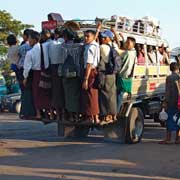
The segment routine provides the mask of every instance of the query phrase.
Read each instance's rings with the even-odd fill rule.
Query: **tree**
[[[12,33],[18,36],[19,34],[21,37],[22,33],[22,29],[23,31],[24,29],[33,27],[33,25],[25,24],[24,24],[20,21],[13,18],[12,15],[4,10],[2,12],[0,9],[0,41],[3,42],[5,41],[7,36],[8,36],[9,33]]]
[[[0,10],[0,55],[4,55],[7,51],[7,47],[5,47],[5,43],[7,36],[11,33],[15,34],[17,36],[21,36],[24,29],[33,27],[33,25],[25,24],[24,24],[20,21],[13,18],[11,14],[4,10]]]
[[[0,44],[0,55],[5,55],[7,52],[7,48],[8,47],[4,46],[4,44]]]
[[[22,32],[24,29],[33,27],[33,25],[25,24],[24,24],[20,21],[13,18],[11,14],[4,10],[0,10],[0,71],[4,76],[6,80],[6,84],[9,89],[11,85],[11,77],[10,75],[12,71],[11,71],[9,62],[7,61],[3,61],[2,63],[1,59],[3,56],[4,58],[7,53],[7,51],[8,47],[6,45],[6,40],[7,36],[11,33],[14,34],[19,37],[20,36],[22,36]]]
[[[8,90],[10,90],[11,84],[11,78],[12,80],[11,76],[12,70],[10,68],[10,63],[8,61],[4,61],[1,63],[0,70],[0,71],[4,77],[6,82],[6,87],[7,85]]]

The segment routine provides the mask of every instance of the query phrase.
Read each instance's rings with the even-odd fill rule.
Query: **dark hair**
[[[87,30],[84,32],[88,34],[89,33],[95,36],[96,34],[96,32],[92,30]]]
[[[37,41],[41,40],[40,39],[40,34],[36,31],[32,31],[31,33],[30,31],[29,37],[31,37],[31,38],[36,40]]]
[[[147,47],[147,52],[149,52],[153,51],[153,46],[149,45]]]
[[[23,35],[27,36],[28,39],[30,32],[34,31],[31,29],[25,29],[23,33]]]
[[[54,33],[57,35],[59,35],[59,37],[62,37],[62,28],[59,28],[59,27],[55,29]]]
[[[51,33],[51,40],[54,40],[55,38],[55,34],[53,33]]]
[[[41,35],[51,34],[50,30],[44,29],[43,31],[42,29]]]
[[[141,44],[137,43],[135,46],[136,51],[139,52],[142,50]]]
[[[135,47],[136,41],[134,37],[129,37],[131,36],[127,37],[127,40],[129,40],[133,42],[133,43]]]
[[[137,43],[136,45],[135,43],[135,49],[137,53],[137,57],[140,57],[138,56],[142,53],[142,49],[144,49],[142,44]]]
[[[14,34],[10,34],[7,38],[7,42],[9,46],[14,45],[16,45],[17,41],[16,36]]]
[[[73,40],[77,38],[77,33],[70,28],[65,28],[62,32],[62,34],[64,37],[65,35],[68,40]]]
[[[170,65],[170,70],[173,72],[179,69],[179,67],[177,63],[176,62],[172,62]]]

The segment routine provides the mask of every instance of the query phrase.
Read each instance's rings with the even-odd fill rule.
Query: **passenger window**
[[[163,58],[164,56],[164,61],[165,65],[170,65],[170,49],[166,47],[164,49]]]
[[[154,46],[148,45],[147,48],[148,63],[150,65],[156,65],[157,64],[156,51],[155,49],[157,48]]]
[[[170,59],[169,61],[170,57],[169,59],[170,56],[168,51],[166,47],[165,48],[163,44],[162,46],[159,47],[157,51],[157,59],[161,66],[162,65],[169,65],[170,63]]]
[[[143,65],[141,66],[145,65],[145,58],[144,45],[142,44],[136,44],[135,48],[137,53],[137,65]]]
[[[136,20],[133,25],[133,31],[135,32],[144,34],[144,22],[143,24],[142,20]]]

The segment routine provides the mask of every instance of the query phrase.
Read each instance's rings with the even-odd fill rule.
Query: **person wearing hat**
[[[117,100],[116,89],[116,80],[115,63],[115,59],[113,53],[113,51],[117,45],[116,45],[112,42],[114,37],[114,34],[109,30],[105,30],[105,31],[101,33],[101,40],[102,44],[100,47],[100,52],[101,56],[99,66],[98,64],[99,80],[99,103],[100,111],[101,125],[102,125],[113,122],[116,118],[117,108],[117,103],[116,98]]]

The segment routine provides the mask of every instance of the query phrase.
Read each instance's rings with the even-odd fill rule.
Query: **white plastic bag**
[[[180,112],[176,113],[173,117],[173,119],[177,125],[178,126],[180,127]]]
[[[165,121],[167,121],[168,117],[167,111],[166,113],[164,107],[161,112],[159,114],[159,119],[164,122]]]

